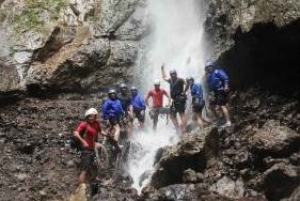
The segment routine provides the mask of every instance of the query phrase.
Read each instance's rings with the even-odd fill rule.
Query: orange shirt
[[[153,103],[153,107],[162,107],[163,105],[163,96],[164,94],[167,95],[167,92],[163,89],[157,89],[159,90],[154,89],[150,91],[149,90],[147,97],[148,99],[148,97],[152,97]]]

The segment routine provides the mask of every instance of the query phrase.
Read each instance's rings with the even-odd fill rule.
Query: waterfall
[[[147,91],[153,88],[153,80],[158,77],[161,81],[161,87],[169,91],[169,85],[162,80],[160,69],[162,63],[165,63],[165,68],[167,73],[172,69],[177,69],[178,77],[185,78],[192,75],[198,82],[204,73],[203,22],[204,17],[200,0],[148,0],[147,5],[147,17],[151,32],[145,42],[144,54],[142,57],[143,62],[136,68],[136,79],[140,83],[141,91],[146,95]],[[178,138],[175,133],[171,120],[167,126],[162,118],[159,121],[157,132],[149,131],[136,134],[134,142],[138,144],[143,148],[132,152],[129,161],[129,171],[134,181],[133,187],[140,191],[147,183],[149,179],[144,181],[142,186],[139,185],[141,175],[146,171],[152,171],[156,151],[161,147],[176,143]],[[151,129],[151,122],[148,115],[148,125]]]

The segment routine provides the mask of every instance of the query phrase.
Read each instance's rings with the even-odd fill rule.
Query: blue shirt
[[[133,108],[133,110],[137,110],[139,111],[144,110],[146,109],[146,105],[144,99],[141,97],[143,96],[137,95],[133,96],[131,98],[131,104]]]
[[[120,100],[116,99],[115,100],[109,99],[107,99],[102,106],[103,118],[105,120],[106,120],[110,117],[115,117],[119,118],[124,115],[124,111],[121,104]]]
[[[227,74],[223,70],[219,69],[215,69],[212,73],[207,76],[207,82],[209,86],[209,89],[213,91],[220,91],[224,90],[224,86],[229,83],[229,78]]]
[[[200,83],[195,83],[190,86],[190,90],[192,98],[198,98],[203,99],[203,92],[202,87]]]

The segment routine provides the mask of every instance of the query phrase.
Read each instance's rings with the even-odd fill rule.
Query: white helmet
[[[159,79],[155,79],[154,81],[154,85],[160,85],[160,80]]]
[[[97,115],[98,113],[96,109],[95,108],[92,108],[88,109],[85,113],[85,118],[89,116],[90,115]]]

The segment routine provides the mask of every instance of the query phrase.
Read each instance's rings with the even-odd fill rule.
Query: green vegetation
[[[22,13],[15,18],[16,26],[15,25],[16,30],[23,29],[21,28],[32,29],[38,31],[43,28],[46,22],[42,19],[43,13],[47,13],[50,18],[46,20],[57,20],[59,17],[60,12],[66,5],[64,1],[65,0],[25,0],[25,3],[26,7]]]

